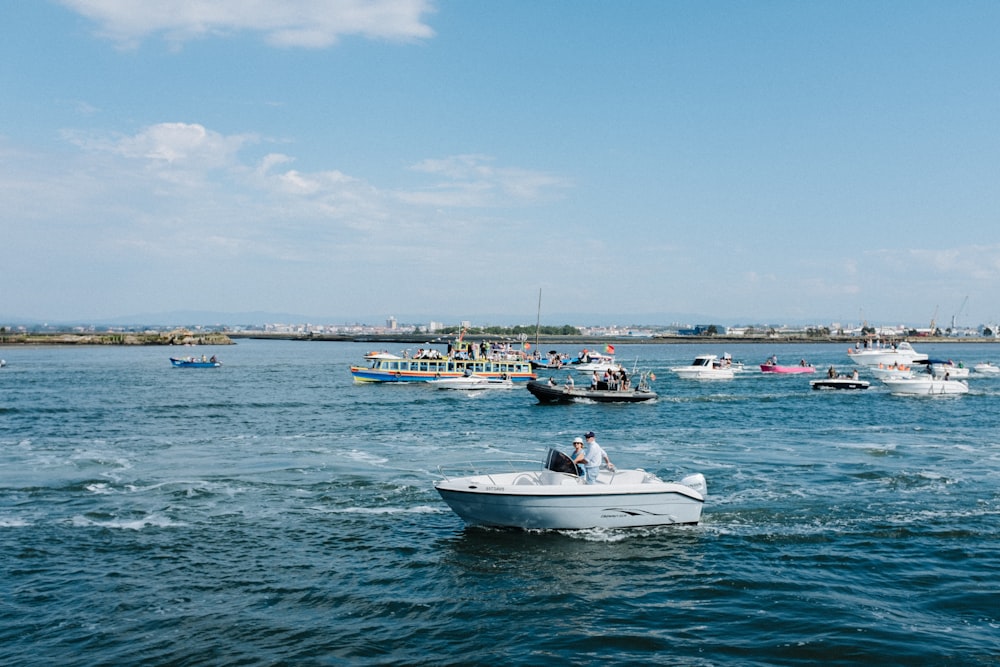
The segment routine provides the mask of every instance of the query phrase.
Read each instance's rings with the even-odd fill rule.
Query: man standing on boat
[[[586,484],[596,484],[602,463],[606,464],[610,470],[614,470],[614,466],[611,462],[606,452],[596,441],[595,433],[591,431],[585,434],[587,445],[585,454],[586,464]]]

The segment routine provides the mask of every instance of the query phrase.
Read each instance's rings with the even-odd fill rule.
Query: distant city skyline
[[[468,318],[423,316],[397,317],[391,316],[359,318],[312,317],[287,313],[225,313],[198,311],[178,311],[170,313],[147,314],[104,319],[89,319],[68,321],[0,320],[0,326],[13,327],[47,326],[52,328],[158,327],[188,326],[211,327],[270,327],[292,329],[312,329],[361,327],[371,330],[411,329],[415,327],[431,331],[464,326],[472,328],[503,327],[534,327],[536,321],[484,317]],[[868,328],[891,330],[912,330],[924,333],[938,329],[943,332],[951,330],[968,331],[985,328],[997,329],[999,324],[990,322],[952,321],[920,323],[877,321],[771,321],[731,320],[723,317],[679,318],[646,321],[598,314],[568,314],[563,318],[536,322],[541,326],[571,326],[583,329],[604,329],[615,330],[638,329],[661,330],[713,325],[730,329],[770,327],[795,329],[800,328],[826,328],[852,331]]]
[[[924,326],[937,322],[987,323],[1000,320],[1000,188],[996,187],[1000,2],[848,1],[844,2],[528,2],[476,3],[418,0],[244,2],[240,0],[159,0],[155,8],[128,0],[41,0],[6,4],[0,42],[0,227],[5,255],[0,320],[81,322],[181,311],[292,313],[315,319],[486,319],[499,323],[533,322],[541,289],[543,322],[566,324],[575,315],[638,323],[870,322]]]

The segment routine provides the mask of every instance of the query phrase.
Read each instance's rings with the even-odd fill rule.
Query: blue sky
[[[319,321],[484,319],[496,324],[533,322],[541,289],[543,322],[561,324],[569,317],[599,315],[602,322],[667,323],[676,318],[727,323],[831,322],[926,325],[931,321],[969,325],[1000,321],[1000,2],[674,2],[353,0],[212,1],[42,0],[5,4],[0,31],[0,226],[4,252],[0,318],[95,321],[128,315],[189,310],[297,313]]]

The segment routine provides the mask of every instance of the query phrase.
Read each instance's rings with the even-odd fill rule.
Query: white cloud
[[[140,158],[165,162],[169,164],[194,163],[208,167],[218,167],[230,163],[236,153],[250,138],[246,135],[225,136],[209,130],[199,124],[173,123],[161,123],[147,128],[135,136],[123,139],[117,144],[117,152],[125,157]]]
[[[873,252],[874,257],[900,275],[946,276],[981,281],[997,280],[1000,276],[1000,245],[970,245],[947,248],[885,250]]]
[[[89,151],[110,153],[127,158],[144,160],[154,164],[175,165],[179,166],[190,165],[200,170],[225,166],[232,163],[237,153],[244,145],[258,141],[253,135],[236,135],[226,136],[207,129],[203,125],[174,122],[157,124],[144,128],[135,135],[120,137],[113,137],[64,131],[64,137],[71,142]]]
[[[406,41],[430,38],[434,32],[422,19],[433,10],[428,0],[158,0],[152,2],[138,2],[134,0],[60,0],[64,5],[98,24],[100,33],[125,47],[134,47],[149,35],[162,34],[168,41],[178,44],[194,38],[245,31],[260,32],[267,43],[281,47],[324,48],[336,43],[342,36],[359,35],[367,38]]]
[[[516,168],[492,166],[493,159],[483,155],[468,154],[424,160],[412,166],[410,170],[442,177],[443,181],[422,189],[398,192],[397,196],[400,200],[414,204],[448,207],[452,206],[471,207],[502,206],[508,204],[522,204],[551,198],[572,185],[567,179],[547,173]]]

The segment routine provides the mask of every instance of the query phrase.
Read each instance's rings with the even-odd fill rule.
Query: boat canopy
[[[549,448],[545,465],[545,469],[556,472],[574,475],[579,475],[576,465],[569,456],[562,452],[553,448]]]

